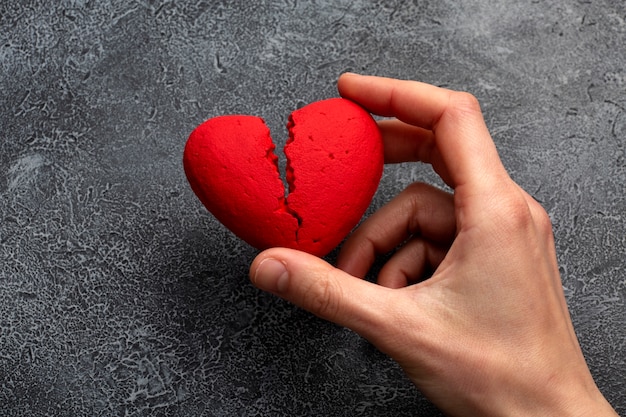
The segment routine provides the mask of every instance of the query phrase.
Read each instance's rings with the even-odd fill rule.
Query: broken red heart
[[[358,222],[369,205],[381,178],[383,166],[383,149],[381,136],[376,123],[368,112],[349,100],[334,98],[312,103],[293,112],[290,116],[288,125],[289,135],[284,151],[287,159],[286,176],[288,195],[280,177],[275,149],[269,130],[261,118],[244,115],[219,116],[205,121],[192,132],[187,142],[183,157],[185,173],[193,190],[208,210],[223,224],[242,239],[258,249],[281,246],[302,250],[322,257],[336,247]]]

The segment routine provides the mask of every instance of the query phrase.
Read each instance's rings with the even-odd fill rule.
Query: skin
[[[449,416],[618,416],[595,385],[574,332],[559,276],[551,224],[547,212],[509,177],[500,159],[484,121],[479,104],[472,95],[416,82],[344,73],[338,81],[339,93],[375,114],[393,118],[379,122],[384,139],[386,163],[419,161],[430,164],[454,192],[450,194],[426,184],[414,183],[368,219],[346,240],[335,267],[312,255],[283,248],[273,248],[260,253],[249,268],[252,282],[259,288],[283,298],[320,317],[352,329],[398,362],[419,390]],[[377,254],[397,250],[380,272],[377,284],[362,280]]]

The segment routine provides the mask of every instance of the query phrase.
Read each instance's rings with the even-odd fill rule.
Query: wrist
[[[542,387],[538,384],[537,389],[542,390],[544,394],[533,404],[529,404],[527,411],[519,414],[521,416],[571,417],[586,417],[590,416],[599,417],[619,417],[615,411],[597,387],[590,374],[588,376],[570,379],[569,381],[549,381]],[[517,414],[505,413],[501,415],[515,415]]]
[[[570,414],[557,414],[561,416],[584,417],[590,416],[605,417],[619,417],[619,416],[594,383],[591,391],[587,391],[586,396],[581,396],[571,401],[569,405],[564,409]]]
[[[473,410],[472,415],[479,415],[489,417],[534,417],[538,416],[547,417],[619,417],[613,408],[597,387],[586,366],[580,365],[558,375],[546,375],[531,377],[508,373],[508,377],[503,379],[497,378],[482,386],[480,390],[469,396],[469,403],[459,409],[466,409],[458,415],[466,415],[467,410]],[[485,395],[488,391],[492,394]]]

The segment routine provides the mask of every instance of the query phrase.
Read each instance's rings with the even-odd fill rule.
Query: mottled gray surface
[[[188,188],[180,161],[187,134],[207,117],[234,112],[264,116],[282,147],[287,113],[302,104],[336,95],[335,79],[346,70],[426,81],[473,92],[480,100],[502,156],[513,177],[545,205],[553,220],[564,285],[576,328],[597,383],[619,412],[626,415],[626,69],[626,3],[620,0],[316,1],[72,1],[2,1],[0,14],[0,414],[10,416],[182,415],[187,416],[440,415],[410,384],[396,365],[355,335],[254,289],[247,281],[247,267],[256,252],[231,235],[208,214]],[[434,180],[430,169],[419,164],[388,167],[371,209],[375,210],[413,180]]]

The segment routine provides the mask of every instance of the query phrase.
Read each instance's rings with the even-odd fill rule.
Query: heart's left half
[[[255,248],[286,247],[300,250],[323,257],[339,244],[361,219],[377,189],[383,170],[383,148],[381,136],[376,123],[368,112],[351,101],[339,97],[312,103],[293,112],[287,125],[289,136],[285,146],[287,191],[280,177],[278,165],[269,129],[261,118],[247,115],[229,115],[212,118],[199,125],[191,134],[186,144],[183,159],[185,172],[191,187],[205,207],[224,225],[239,237]]]

